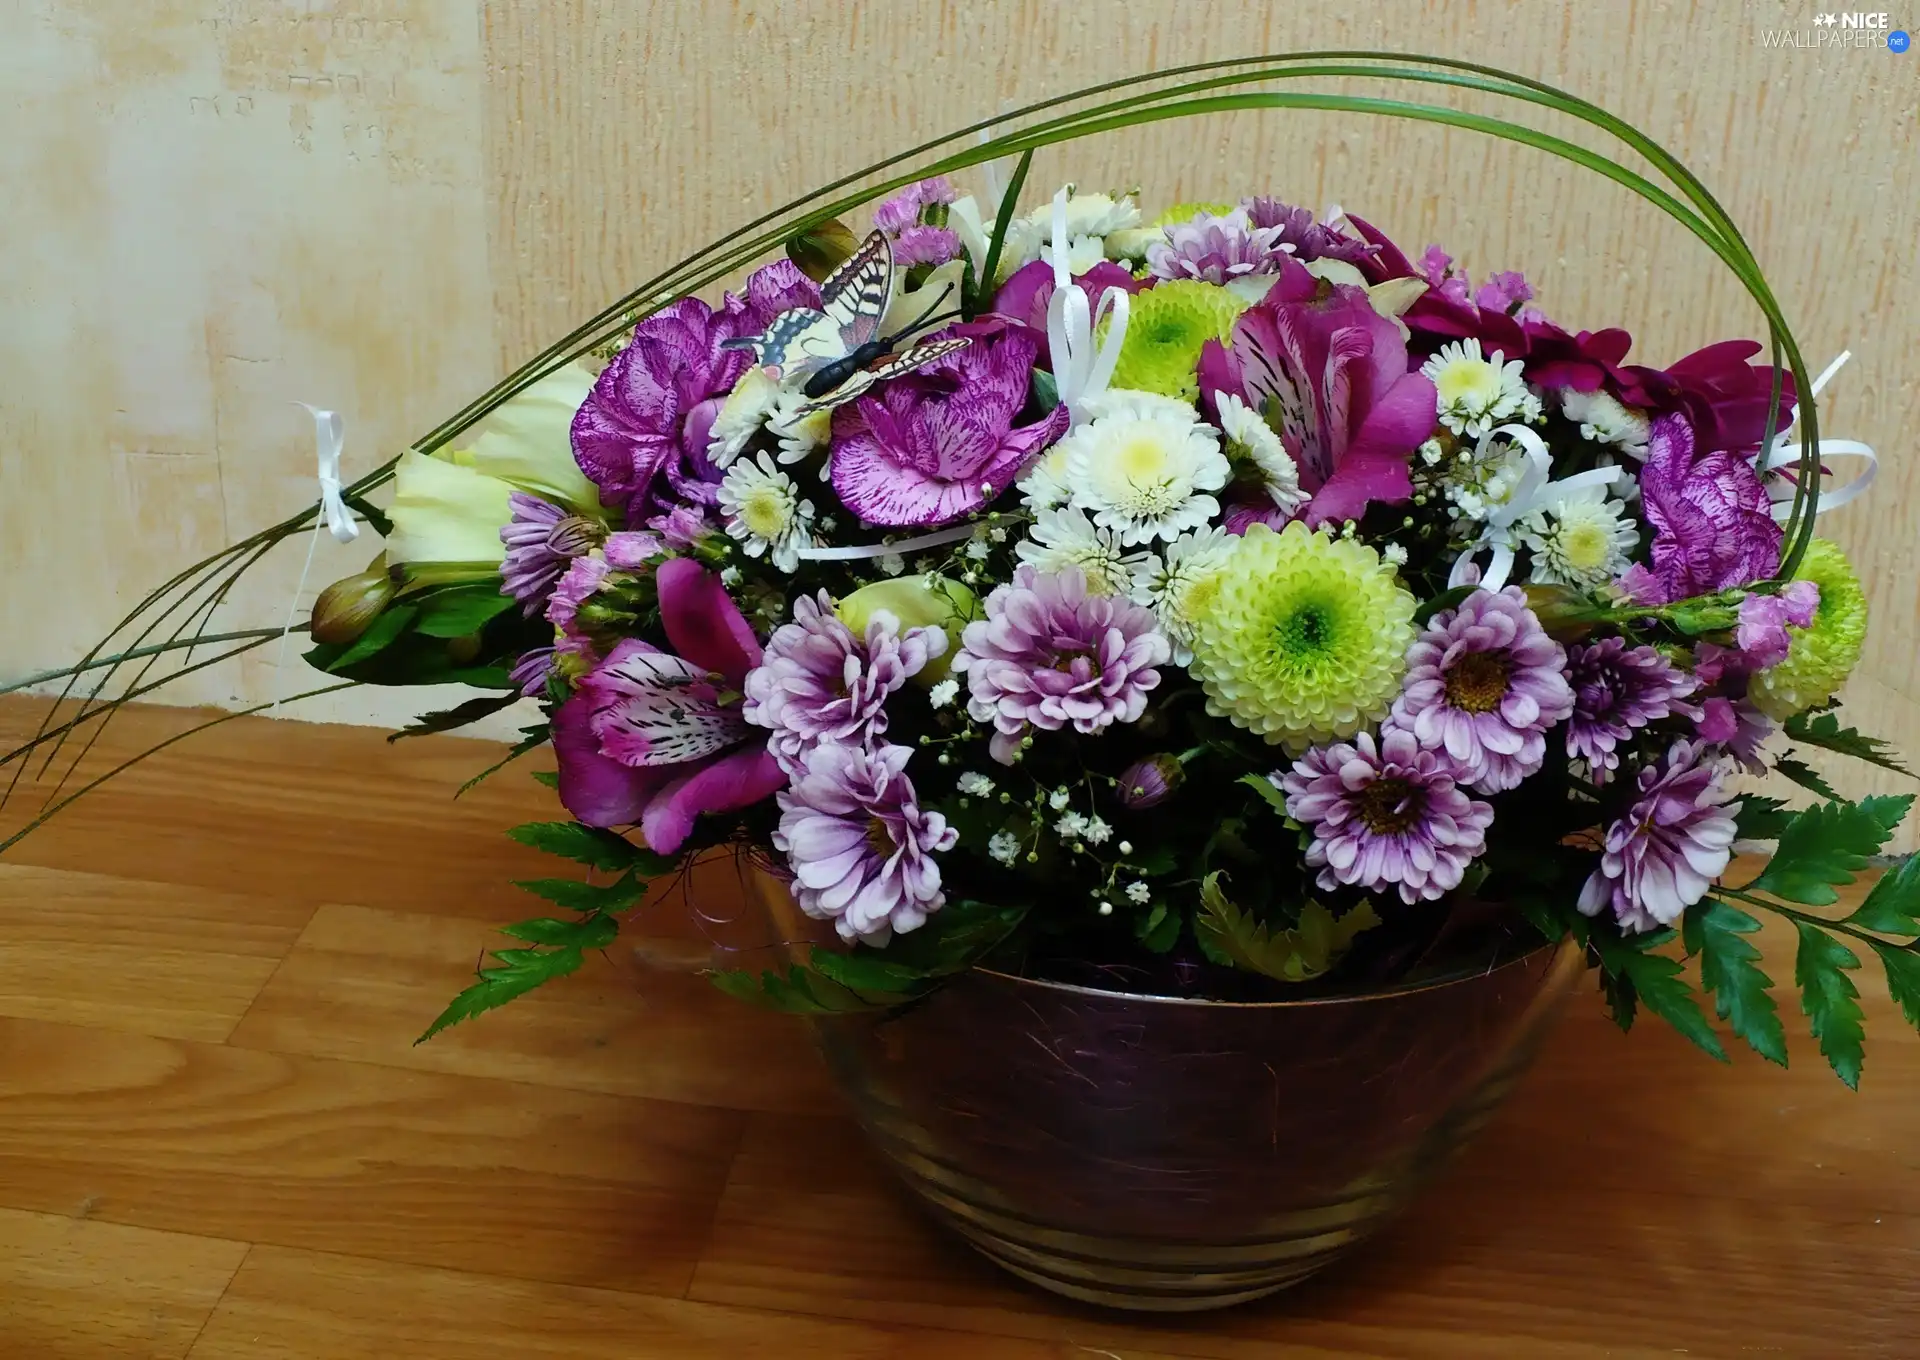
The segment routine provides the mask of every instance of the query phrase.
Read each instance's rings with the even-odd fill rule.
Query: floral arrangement
[[[1631,362],[1625,330],[1571,330],[1549,318],[1518,271],[1471,278],[1437,245],[1411,256],[1363,218],[1256,197],[1148,211],[1130,195],[1068,189],[1023,213],[1026,162],[982,204],[944,176],[898,181],[864,235],[817,213],[735,292],[640,305],[619,334],[398,459],[390,508],[345,500],[386,536],[382,558],[319,596],[309,662],[359,684],[464,681],[494,692],[410,728],[442,732],[527,698],[543,710],[514,755],[551,742],[565,819],[513,832],[597,875],[526,883],[555,910],[521,923],[429,1034],[578,968],[657,878],[718,847],[744,848],[833,939],[767,969],[715,973],[727,992],[794,1011],[895,1005],[975,965],[1155,995],[1263,999],[1384,988],[1476,967],[1572,936],[1623,1028],[1642,1006],[1724,1058],[1702,1000],[1764,1058],[1786,1062],[1784,1026],[1752,935],[1769,912],[1797,933],[1793,980],[1821,1052],[1850,1086],[1861,1074],[1860,950],[1878,955],[1905,1015],[1920,1025],[1920,871],[1907,859],[1845,919],[1819,911],[1887,844],[1911,798],[1840,799],[1791,747],[1821,747],[1899,770],[1886,746],[1840,724],[1834,698],[1862,653],[1866,599],[1846,555],[1810,530],[1820,471],[1794,467],[1787,432],[1815,394],[1752,341],[1717,343],[1661,368]],[[1773,769],[1815,796],[1801,809],[1738,790],[1738,776]],[[1737,851],[1773,854],[1743,882],[1726,881]]]

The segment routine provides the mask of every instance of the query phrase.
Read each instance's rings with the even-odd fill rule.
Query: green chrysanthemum
[[[1804,629],[1789,625],[1790,652],[1785,660],[1755,675],[1749,698],[1767,715],[1779,721],[1833,697],[1861,658],[1868,619],[1867,600],[1856,573],[1838,545],[1824,539],[1812,539],[1795,575],[1819,586],[1820,598],[1811,627]]]
[[[1208,694],[1208,710],[1297,753],[1316,743],[1349,736],[1383,718],[1400,689],[1416,603],[1373,549],[1354,540],[1335,538],[1294,521],[1279,533],[1256,523],[1236,542],[1224,562],[1212,606],[1194,620],[1192,672]]]
[[[1136,389],[1188,400],[1198,397],[1196,367],[1203,347],[1209,339],[1226,340],[1246,303],[1223,287],[1192,280],[1162,282],[1133,296],[1130,317],[1112,380],[1113,387]]]
[[[1228,216],[1234,209],[1233,205],[1225,203],[1196,201],[1173,204],[1153,220],[1152,227],[1162,227],[1190,222],[1203,214],[1218,217]]]

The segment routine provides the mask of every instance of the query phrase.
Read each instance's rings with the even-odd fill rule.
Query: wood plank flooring
[[[416,1048],[416,1036],[526,901],[508,881],[553,870],[499,833],[516,822],[555,815],[530,759],[455,802],[450,793],[498,749],[444,737],[390,745],[368,730],[245,719],[173,748],[63,814],[0,861],[0,1356],[7,1360],[497,1360],[760,1356],[860,1360],[1257,1360],[1273,1357],[1913,1357],[1920,1340],[1920,1041],[1898,1021],[1877,974],[1860,973],[1872,1040],[1863,1092],[1839,1087],[1792,1021],[1794,1067],[1783,1073],[1742,1052],[1722,1068],[1655,1026],[1621,1037],[1591,996],[1577,996],[1536,1070],[1478,1144],[1404,1219],[1348,1263],[1267,1304],[1180,1321],[1142,1320],[1073,1307],[1008,1279],[918,1217],[863,1149],[796,1022],[736,1007],[690,974],[704,948],[684,892],[647,905],[612,955],[543,993]],[[188,724],[192,715],[157,708],[122,714],[87,762],[94,770]],[[44,705],[2,700],[0,750],[29,734]],[[719,871],[695,886],[700,910],[727,916],[732,883]],[[0,820],[16,826],[40,801],[23,790]]]

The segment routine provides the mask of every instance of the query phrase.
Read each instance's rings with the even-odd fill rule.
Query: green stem
[[[191,639],[178,639],[86,661],[75,665],[42,672],[0,687],[1,696],[55,680],[66,678],[94,669],[165,652],[239,640],[279,638],[282,630],[276,628],[244,630],[226,633],[201,635]],[[305,632],[307,624],[296,624],[292,631]]]
[[[1842,922],[1820,917],[1750,893],[1744,890],[1720,886],[1711,890],[1717,895],[1733,898],[1754,907],[1771,912],[1789,919],[1838,933],[1849,935],[1871,945],[1887,945],[1887,940]]]

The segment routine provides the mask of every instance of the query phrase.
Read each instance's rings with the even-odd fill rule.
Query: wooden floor
[[[1487,1134],[1402,1222],[1348,1263],[1288,1296],[1211,1318],[1146,1323],[1068,1306],[1007,1279],[917,1218],[864,1152],[794,1022],[745,1010],[659,963],[688,953],[685,903],[662,902],[642,919],[647,968],[629,946],[542,995],[422,1046],[410,1042],[469,972],[494,923],[529,913],[509,880],[553,871],[499,832],[552,811],[548,792],[516,768],[453,804],[448,796],[494,749],[441,737],[389,746],[368,731],[244,720],[169,751],[69,811],[0,861],[0,1358],[187,1357],[197,1360],[526,1360],[530,1357],[1075,1358],[1844,1356],[1920,1355],[1920,1046],[1892,1014],[1881,978],[1862,972],[1872,1036],[1864,1091],[1849,1095],[1801,1037],[1784,1074],[1744,1053],[1720,1068],[1655,1026],[1624,1039],[1582,994],[1527,1084]],[[184,725],[182,714],[146,710],[117,721],[91,762]],[[37,722],[37,706],[0,700],[0,747]]]

